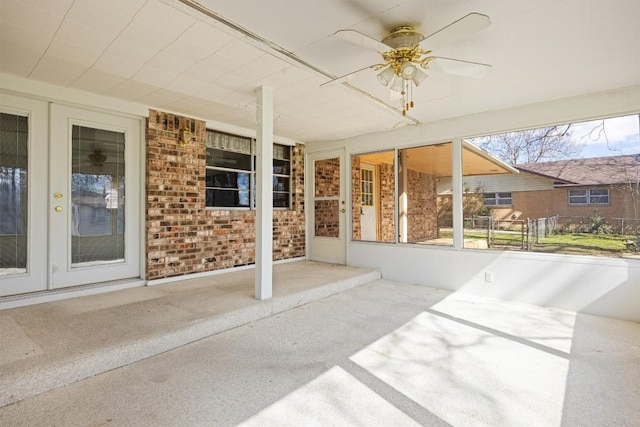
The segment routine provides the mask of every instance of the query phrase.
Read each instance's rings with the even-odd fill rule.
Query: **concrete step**
[[[326,297],[380,279],[380,271],[305,261],[274,265],[274,295],[270,300],[258,301],[253,298],[253,270],[238,271],[156,286],[136,288],[104,294],[0,311],[0,332],[8,346],[0,352],[0,407],[14,403],[26,398],[157,355],[216,334]]]

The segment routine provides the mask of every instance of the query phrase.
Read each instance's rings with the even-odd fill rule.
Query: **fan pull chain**
[[[402,91],[402,115],[405,116],[410,109],[414,107],[413,94],[413,87],[410,81],[406,81]]]

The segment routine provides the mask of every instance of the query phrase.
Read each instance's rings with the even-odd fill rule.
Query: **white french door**
[[[0,93],[0,297],[123,279],[140,277],[140,154],[142,142],[141,121],[135,118],[79,109]]]
[[[308,257],[312,260],[342,264],[346,264],[346,204],[344,179],[346,168],[344,150],[333,150],[319,153],[312,153],[307,156],[307,177],[312,178],[307,180],[307,204],[309,223],[309,248]]]
[[[139,277],[140,273],[140,250],[138,221],[140,209],[139,149],[141,138],[141,127],[138,119],[52,104],[50,111],[50,131],[51,139],[49,181],[49,212],[51,267],[51,288],[55,289],[92,283]]]
[[[47,172],[48,168],[47,131],[47,104],[43,102],[20,98],[0,93],[0,297],[47,290]]]

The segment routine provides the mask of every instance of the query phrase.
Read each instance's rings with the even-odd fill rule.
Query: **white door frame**
[[[346,225],[348,209],[346,197],[345,179],[347,170],[345,149],[336,149],[306,154],[305,170],[306,180],[305,198],[307,217],[307,258],[311,260],[346,265]],[[315,161],[338,158],[340,162],[340,168],[339,197],[334,198],[338,201],[339,237],[315,237]]]
[[[47,290],[48,280],[48,257],[46,240],[47,232],[47,191],[48,165],[47,102],[21,98],[5,94],[0,94],[0,112],[28,117],[28,167],[27,260],[26,273],[0,276],[0,297]]]
[[[139,215],[141,211],[140,187],[142,184],[139,176],[141,133],[140,119],[56,104],[51,104],[50,113],[51,165],[49,171],[49,236],[49,242],[51,254],[51,288],[56,289],[87,284],[140,277],[141,273],[140,259],[141,255]],[[71,130],[74,125],[92,127],[125,133],[125,172],[126,186],[124,239],[125,247],[124,260],[119,262],[103,262],[87,265],[72,265],[71,258],[72,203],[71,198]],[[55,198],[56,193],[60,193],[62,198]]]

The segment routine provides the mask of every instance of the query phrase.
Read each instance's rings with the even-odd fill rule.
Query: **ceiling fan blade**
[[[440,57],[432,57],[436,58],[428,63],[430,69],[450,74],[464,77],[481,78],[487,75],[492,69],[491,65],[466,61]]]
[[[490,26],[491,22],[489,17],[485,15],[477,13],[471,13],[427,36],[420,43],[421,49],[433,51],[437,49],[454,43],[474,33]]]
[[[354,44],[376,50],[376,51],[381,52],[387,51],[393,49],[391,47],[381,42],[358,31],[349,29],[339,30],[334,34],[339,37]]]
[[[320,87],[328,86],[332,86],[344,83],[349,81],[353,79],[360,73],[366,70],[373,69],[377,67],[378,65],[383,66],[382,64],[375,64],[377,65],[372,65],[352,72],[342,76],[336,78],[324,83],[320,84]]]

